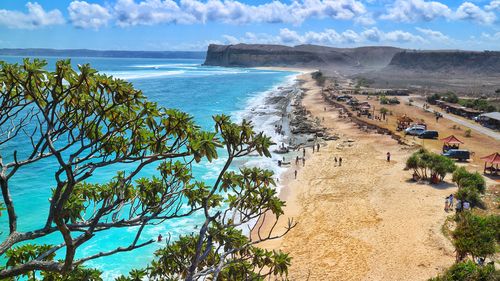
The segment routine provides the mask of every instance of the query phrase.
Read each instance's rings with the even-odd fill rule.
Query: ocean
[[[212,116],[216,114],[229,114],[236,122],[245,118],[253,121],[257,131],[263,131],[278,144],[288,141],[286,134],[281,136],[275,132],[274,126],[281,123],[289,107],[290,98],[298,93],[294,72],[265,70],[242,68],[230,68],[202,66],[202,60],[171,59],[72,58],[72,65],[88,63],[98,71],[133,82],[135,88],[142,90],[149,100],[157,102],[161,106],[179,109],[192,115],[196,123],[204,129],[214,130]],[[55,184],[54,173],[55,162],[51,161],[42,161],[27,168],[19,170],[10,183],[13,198],[19,218],[19,231],[31,230],[42,226],[47,216],[51,189]],[[156,244],[126,253],[121,253],[89,262],[86,266],[98,268],[103,271],[104,280],[111,280],[121,274],[125,274],[131,269],[145,266],[152,260],[154,251],[165,244]],[[99,252],[113,249],[119,246],[127,246],[134,238],[135,230],[123,228],[100,233],[90,241],[78,249],[77,257],[85,256]],[[144,231],[142,240],[154,238],[161,234],[166,237],[170,234],[173,240],[180,235],[192,232],[202,217],[196,214],[187,218],[179,219],[149,227]],[[223,152],[220,158],[210,163],[205,161],[194,166],[193,171],[197,179],[211,184],[225,161]],[[274,154],[271,159],[253,158],[235,162],[233,168],[244,165],[252,166],[257,165],[275,171],[277,176],[284,171],[275,164],[282,156]],[[0,155],[8,160],[15,149],[22,156],[23,149],[30,148],[26,138],[21,138],[11,144],[0,146]],[[100,170],[93,177],[92,182],[105,182],[111,179],[121,167],[117,166]],[[7,215],[0,216],[0,241],[3,241],[8,230]],[[59,244],[62,237],[57,233],[36,242],[42,243]],[[146,169],[140,176],[152,176],[158,173],[153,165]],[[12,63],[22,61],[21,57],[0,57],[0,60]],[[48,70],[54,69],[56,58],[46,56]]]

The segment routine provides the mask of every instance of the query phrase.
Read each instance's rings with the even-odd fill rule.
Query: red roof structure
[[[487,163],[496,164],[500,164],[500,153],[496,152],[492,154],[481,158],[483,160]]]
[[[461,141],[453,135],[450,136],[442,139],[441,140],[446,144],[463,144],[463,142]]]

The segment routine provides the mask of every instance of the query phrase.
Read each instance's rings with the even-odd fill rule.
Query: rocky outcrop
[[[335,48],[312,45],[301,45],[292,47],[277,45],[251,44],[223,45],[216,45],[212,44],[208,48],[205,65],[224,66],[254,67],[263,66],[286,66],[309,67],[319,68],[336,66],[337,67],[368,67],[377,65],[382,67],[387,65],[395,53],[401,51],[401,49],[390,47],[366,47],[349,49]]]
[[[388,70],[395,70],[400,69],[416,71],[422,71],[446,73],[500,73],[500,52],[487,51],[483,52],[451,51],[404,51],[395,54],[388,66]]]

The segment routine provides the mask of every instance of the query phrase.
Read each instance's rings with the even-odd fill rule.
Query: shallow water
[[[131,81],[137,89],[141,89],[148,98],[162,106],[176,108],[189,113],[203,129],[213,130],[212,116],[216,114],[229,114],[237,121],[244,118],[253,120],[257,130],[262,131],[271,136],[277,142],[285,141],[286,137],[274,133],[274,124],[281,122],[281,111],[287,99],[281,99],[277,104],[273,98],[293,95],[296,90],[293,86],[294,73],[289,72],[236,68],[211,67],[201,66],[201,60],[161,59],[72,58],[72,64],[89,63],[101,72]],[[18,213],[20,231],[29,230],[42,226],[47,215],[51,188],[54,184],[54,163],[50,161],[42,161],[25,169],[21,169],[11,181],[11,191]],[[86,265],[99,268],[104,271],[104,279],[108,280],[133,268],[144,266],[152,259],[153,253],[160,245],[156,244],[127,253],[118,254],[93,261]],[[97,235],[79,249],[78,257],[127,245],[134,239],[134,229],[115,229]],[[191,232],[201,219],[201,215],[194,215],[188,218],[179,219],[147,228],[144,232],[142,240],[152,239],[162,232],[164,238],[168,232],[174,237]],[[210,163],[203,162],[193,167],[196,178],[211,183],[226,160],[222,157]],[[277,174],[281,172],[274,163],[281,156],[272,156],[276,159],[259,160],[255,159],[240,161],[235,165],[257,165],[274,170]],[[15,149],[21,154],[26,146],[26,139],[22,139],[12,144],[0,147],[0,154],[7,160]],[[92,181],[105,182],[115,175],[116,171],[124,167],[113,167],[100,170],[94,176]],[[37,242],[55,244],[62,240],[59,234],[54,234]],[[0,216],[0,233],[8,229],[6,216]],[[150,176],[156,174],[155,166],[150,166],[140,176]],[[0,59],[9,62],[22,62],[22,57],[0,57]],[[47,69],[54,69],[55,58],[45,58],[49,63]]]

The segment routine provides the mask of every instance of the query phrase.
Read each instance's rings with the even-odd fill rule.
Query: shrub
[[[456,228],[452,233],[453,241],[457,254],[458,259],[461,260],[469,255],[475,260],[478,256],[484,258],[495,254],[497,246],[496,241],[497,235],[499,230],[495,229],[496,224],[495,223],[496,219],[491,217],[484,217],[473,214],[470,212],[464,212],[457,216],[458,221]]]
[[[459,188],[466,188],[468,187],[476,189],[476,190],[481,193],[485,193],[484,192],[486,188],[486,183],[483,177],[477,172],[471,173],[466,170],[465,167],[458,167],[453,173],[452,181],[456,183]]]
[[[478,265],[472,261],[468,261],[455,264],[447,270],[444,274],[437,277],[429,279],[429,281],[494,281],[499,280],[500,276],[499,271],[496,271],[494,265],[490,264],[483,266]]]
[[[479,192],[475,189],[471,188],[461,188],[456,192],[455,197],[463,202],[464,201],[468,201],[471,205],[473,207],[484,207],[484,204],[480,197],[480,196]]]
[[[464,133],[465,137],[471,137],[472,136],[472,132],[471,129],[466,129]]]

